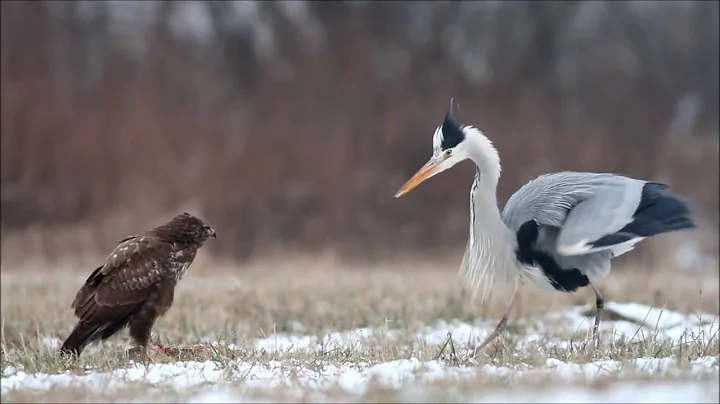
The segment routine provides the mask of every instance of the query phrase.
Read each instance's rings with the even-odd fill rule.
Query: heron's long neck
[[[475,128],[466,129],[468,145],[468,154],[470,158],[476,165],[476,173],[473,188],[474,196],[476,200],[475,207],[475,213],[481,221],[483,229],[497,235],[509,231],[502,220],[497,202],[497,187],[501,171],[500,159],[497,151],[489,140]]]
[[[478,165],[475,177],[471,191],[471,214],[474,218],[471,221],[471,236],[479,243],[491,244],[493,248],[489,249],[489,253],[495,253],[499,255],[503,255],[509,252],[514,252],[514,243],[515,239],[509,229],[502,220],[497,201],[496,191],[498,179],[481,170],[483,169]]]
[[[465,270],[468,281],[475,291],[482,283],[486,284],[482,294],[483,299],[496,281],[503,283],[509,281],[515,273],[516,262],[515,257],[516,238],[502,220],[497,201],[496,191],[501,169],[497,152],[489,141],[484,136],[477,142],[473,142],[469,147],[469,156],[476,165],[476,172],[470,195],[471,223]]]

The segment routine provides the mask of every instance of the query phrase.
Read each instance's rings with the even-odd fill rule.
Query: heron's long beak
[[[396,198],[401,197],[416,187],[422,182],[436,174],[440,165],[446,158],[443,154],[439,158],[432,158],[409,179],[399,190],[395,195]]]

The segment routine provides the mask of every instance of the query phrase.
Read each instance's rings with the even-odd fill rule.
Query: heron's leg
[[[517,289],[517,286],[513,292],[509,305],[507,309],[493,332],[479,345],[475,348],[474,353],[474,357],[477,357],[482,350],[495,339],[505,331],[509,314],[514,306]]]
[[[598,289],[591,282],[590,285],[596,295],[596,312],[595,321],[593,329],[593,336],[596,347],[599,345],[599,327],[601,319],[604,306],[604,299],[602,295]]]

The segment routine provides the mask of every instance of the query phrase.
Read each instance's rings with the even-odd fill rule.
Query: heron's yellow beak
[[[416,187],[422,182],[436,174],[439,166],[445,159],[442,154],[439,158],[432,158],[409,179],[399,190],[395,195],[396,198],[400,197],[409,192]]]

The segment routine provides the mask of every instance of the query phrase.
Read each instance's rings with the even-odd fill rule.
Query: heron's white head
[[[482,172],[484,167],[488,167],[488,171],[496,171],[498,174],[486,173],[499,176],[500,165],[497,151],[493,146],[490,140],[477,129],[471,126],[462,126],[456,123],[454,117],[453,98],[442,125],[437,128],[433,136],[433,154],[429,161],[414,174],[400,189],[395,196],[397,198],[409,192],[424,181],[442,172],[467,159],[473,159]]]

